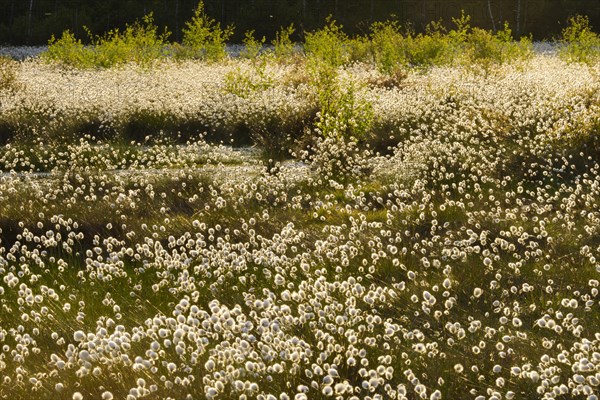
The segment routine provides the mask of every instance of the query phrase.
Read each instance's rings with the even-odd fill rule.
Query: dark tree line
[[[255,29],[257,34],[272,38],[280,26],[288,25],[293,22],[300,32],[319,28],[329,14],[344,26],[347,33],[366,33],[372,21],[396,18],[403,23],[411,23],[416,31],[422,30],[429,21],[441,19],[447,23],[460,14],[461,9],[472,16],[472,25],[493,29],[500,28],[504,21],[508,21],[516,34],[533,34],[535,39],[550,38],[559,33],[568,17],[578,14],[588,15],[596,30],[600,29],[600,0],[474,0],[470,1],[448,0],[205,0],[206,11],[224,25],[234,24],[236,28],[235,40],[240,40],[246,30]],[[156,24],[169,29],[173,33],[170,40],[179,40],[184,22],[190,19],[198,0],[0,0],[0,44],[46,44],[51,34],[58,35],[65,29],[71,30],[79,37],[85,39],[84,25],[96,34],[130,23],[153,11]]]

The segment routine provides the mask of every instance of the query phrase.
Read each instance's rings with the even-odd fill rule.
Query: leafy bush
[[[310,163],[317,168],[319,174],[326,179],[345,180],[350,176],[362,173],[362,159],[359,143],[368,136],[374,120],[373,105],[358,93],[361,89],[353,82],[342,82],[339,75],[339,68],[350,62],[352,52],[356,55],[357,44],[364,46],[365,42],[358,39],[350,40],[333,19],[328,18],[326,26],[320,30],[306,34],[305,49],[310,77],[310,85],[315,89],[317,114],[314,121],[316,137],[314,143],[314,153],[309,159]]]
[[[592,31],[588,17],[578,15],[569,19],[569,24],[562,32],[560,43],[563,45],[559,53],[562,58],[568,62],[592,63],[600,60],[600,36]]]
[[[460,17],[451,19],[456,27],[448,32],[440,22],[433,22],[428,25],[425,33],[416,34],[409,26],[402,29],[397,21],[374,22],[369,35],[349,38],[331,17],[327,17],[325,26],[320,30],[305,33],[304,54],[307,58],[292,57],[295,48],[290,36],[295,32],[293,25],[279,29],[273,42],[275,58],[279,61],[308,62],[309,68],[313,70],[324,68],[336,69],[354,61],[374,63],[380,73],[391,77],[407,67],[426,68],[438,65],[450,65],[460,61],[466,64],[483,65],[486,69],[492,65],[526,58],[531,55],[531,40],[527,37],[515,43],[508,25],[497,33],[470,26],[470,17],[463,12]],[[52,37],[45,58],[80,67],[108,67],[127,62],[145,64],[168,55],[165,50],[170,48],[172,56],[181,59],[199,59],[216,61],[226,57],[226,43],[233,33],[233,26],[222,29],[219,23],[206,14],[203,1],[200,1],[191,20],[186,23],[181,44],[167,45],[168,31],[159,34],[151,14],[129,26],[121,33],[117,28],[101,36],[94,36],[88,30],[91,46],[87,47],[69,31],[65,31],[59,39]],[[563,42],[567,45],[564,51],[570,59],[578,60],[599,52],[598,36],[591,31],[588,20],[582,16],[571,19],[571,25],[563,33]],[[242,57],[254,59],[260,55],[266,38],[256,39],[253,30],[245,33]]]
[[[101,36],[94,36],[90,31],[86,30],[92,46],[83,48],[83,63],[80,67],[88,67],[86,66],[108,68],[113,66],[125,63],[129,61],[130,54],[124,39],[118,29],[114,29]]]
[[[183,47],[178,46],[178,56],[184,58],[196,58],[216,61],[226,57],[226,41],[233,35],[234,27],[232,26],[222,29],[219,23],[206,14],[203,1],[200,1],[191,20],[186,23],[186,28],[183,29]]]
[[[326,26],[321,29],[314,32],[307,32],[305,39],[304,50],[310,62],[321,64],[334,68],[344,65],[349,60],[348,47],[348,37],[342,30],[342,26],[337,24],[331,17],[328,17]]]
[[[250,69],[246,70],[239,67],[227,73],[224,78],[225,89],[225,93],[231,93],[243,98],[247,98],[257,91],[265,90],[272,86],[273,86],[273,81],[266,71],[266,60],[262,60],[261,62],[254,63]]]
[[[455,26],[456,27],[448,32],[448,38],[456,50],[460,52],[460,47],[466,42],[471,28],[470,24],[471,18],[469,15],[465,14],[463,9],[460,17],[456,18],[452,18],[452,21]]]
[[[366,172],[363,167],[364,159],[359,144],[367,138],[371,131],[374,121],[373,105],[359,93],[361,88],[354,82],[341,82],[336,69],[330,65],[322,64],[317,68],[313,70],[312,83],[316,91],[317,107],[318,111],[314,123],[316,136],[314,144],[314,154],[309,160],[313,166],[317,166],[317,172],[325,178],[343,181],[351,176],[355,177]]]
[[[523,38],[517,42],[513,40],[512,31],[506,22],[503,29],[494,34],[489,31],[474,27],[467,37],[465,53],[465,61],[469,63],[474,63],[487,68],[495,64],[500,64],[514,60],[525,59],[532,55],[531,42],[530,38]]]
[[[518,43],[513,40],[511,31],[506,23],[505,28],[495,34],[487,30],[476,28],[471,28],[469,16],[462,13],[460,17],[452,20],[456,27],[447,33],[441,22],[433,22],[428,25],[425,33],[415,34],[410,27],[403,34],[397,21],[376,22],[372,25],[370,37],[373,59],[380,73],[391,75],[397,72],[399,65],[421,68],[427,68],[437,65],[451,65],[458,61],[469,64],[483,64],[487,67],[517,59],[523,59],[531,56],[531,40],[527,38],[521,39]]]
[[[348,60],[350,63],[355,62],[371,62],[373,59],[373,54],[371,42],[369,36],[361,36],[359,35],[348,40],[347,45],[348,56]]]
[[[402,49],[405,39],[400,30],[399,24],[395,21],[386,21],[384,22],[376,22],[371,25],[371,35],[370,33],[371,47],[374,61],[378,69],[382,73],[389,74],[394,70],[399,63],[405,64],[405,57]]]
[[[282,27],[276,34],[276,38],[271,42],[274,47],[274,53],[277,59],[281,61],[286,59],[293,54],[294,50],[294,44],[290,37],[295,31],[293,24],[291,24],[287,27]]]
[[[533,48],[531,36],[524,36],[519,41],[515,41],[512,35],[512,31],[507,22],[505,22],[504,29],[497,32],[495,38],[502,43],[504,57],[503,61],[520,60],[530,59],[533,55]]]
[[[53,35],[49,41],[49,45],[47,51],[43,53],[43,57],[48,60],[57,61],[71,66],[82,67],[91,65],[90,58],[87,54],[81,40],[75,38],[74,34],[67,29],[58,40]]]
[[[409,26],[403,34],[399,24],[395,21],[375,22],[371,27],[371,33],[370,37],[372,45],[373,58],[379,72],[390,75],[397,73],[398,65],[410,66],[419,68],[448,63],[452,60],[449,54],[451,38],[446,35],[440,22],[429,24],[425,34],[416,34]]]
[[[120,39],[127,50],[128,56],[128,61],[133,61],[142,64],[151,62],[164,56],[164,48],[171,33],[166,30],[159,35],[158,28],[154,23],[153,14],[151,13],[143,17],[142,22],[136,21],[131,25],[127,26]],[[96,48],[102,52],[103,43]]]
[[[101,67],[106,68],[129,62],[135,62],[141,64],[147,64],[165,56],[164,50],[170,33],[166,31],[158,35],[158,28],[155,24],[151,13],[143,17],[142,21],[135,21],[132,25],[127,25],[123,33],[116,29],[112,30],[102,36],[94,35],[86,29],[92,46],[86,46],[69,31],[64,31],[60,39],[52,37],[49,42],[49,47],[44,56],[48,59],[61,62],[67,65],[78,67]]]
[[[245,58],[255,59],[259,56],[261,52],[266,39],[264,36],[259,40],[254,37],[254,29],[245,33],[245,37],[243,41],[244,47],[240,55]]]
[[[167,43],[167,39],[170,33],[166,31],[159,35],[157,26],[154,23],[152,13],[143,17],[142,22],[136,21],[131,25],[127,25],[123,33],[116,29],[109,32],[103,36],[93,36],[89,32],[93,47],[89,49],[91,50],[95,66],[108,67],[128,62],[135,62],[141,64],[147,64],[164,56],[164,49]]]
[[[426,68],[437,65],[450,64],[453,58],[449,55],[449,41],[447,37],[436,31],[436,32],[414,35],[409,35],[404,42],[404,54],[405,62],[410,66],[421,68]]]
[[[472,61],[480,61],[482,62],[495,60],[502,61],[502,50],[498,43],[491,32],[480,28],[473,28],[467,39],[467,49],[469,53],[465,60]]]
[[[365,138],[370,132],[374,119],[373,107],[371,103],[358,93],[360,88],[353,82],[347,82],[342,84],[337,81],[332,86],[319,91],[319,101],[320,111],[315,125],[322,133],[325,137],[334,136],[355,141]]]

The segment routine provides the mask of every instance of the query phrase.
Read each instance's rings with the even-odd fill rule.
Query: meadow
[[[223,51],[227,34],[199,12],[211,40],[164,46],[163,39],[130,45],[129,39],[156,35],[148,18],[124,36],[114,33],[87,48],[67,33],[42,56],[18,62],[2,58],[0,62],[0,397],[14,399],[346,399],[598,399],[600,380],[600,41],[581,18],[573,19],[553,53],[536,52],[528,39],[514,41],[508,27],[497,34],[470,27],[466,16],[455,20],[456,28],[447,32],[434,24],[428,34],[414,34],[393,23],[375,24],[369,37],[348,38],[332,20],[321,30],[309,33],[301,49],[288,40],[292,27],[283,30],[269,51],[249,33],[240,57],[230,57]]]

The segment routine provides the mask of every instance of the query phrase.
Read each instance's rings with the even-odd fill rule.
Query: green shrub
[[[142,18],[142,22],[136,21],[131,25],[127,25],[125,30],[122,35],[121,40],[127,50],[128,56],[128,61],[133,61],[137,63],[144,64],[151,62],[157,59],[161,58],[165,55],[164,51],[170,33],[166,30],[160,34],[158,32],[158,27],[154,24],[153,15],[154,14],[150,13]],[[98,49],[102,52],[102,43]]]
[[[328,17],[326,26],[320,30],[306,34],[305,46],[304,50],[308,58],[308,68],[310,76],[310,84],[315,89],[316,101],[318,112],[315,122],[315,126],[323,137],[332,138],[346,142],[354,142],[364,139],[369,133],[373,120],[373,111],[372,104],[357,94],[360,88],[353,82],[340,82],[338,70],[350,60],[352,42],[356,43],[357,39],[351,41],[334,20]]]
[[[334,68],[342,66],[349,60],[348,47],[348,37],[342,30],[342,26],[336,24],[336,21],[328,16],[326,25],[321,29],[314,32],[306,33],[305,38],[304,50],[306,55],[311,63],[316,63],[325,65]]]
[[[405,41],[405,38],[400,31],[400,27],[396,21],[386,21],[384,22],[376,22],[371,25],[371,32],[370,37],[373,59],[378,69],[381,73],[388,74],[395,70],[398,64],[405,64],[406,60],[403,49]]]
[[[373,61],[373,54],[371,42],[369,37],[361,36],[357,36],[348,40],[348,54],[349,62],[366,62],[368,63]]]
[[[252,64],[252,68],[248,70],[242,70],[242,68],[238,67],[234,70],[227,73],[224,78],[225,89],[224,89],[225,93],[236,94],[238,97],[247,98],[257,91],[265,90],[273,86],[273,80],[266,71],[266,65],[267,61],[264,58],[259,61]]]
[[[569,24],[562,32],[560,42],[562,45],[559,54],[562,58],[568,62],[593,63],[600,59],[600,36],[592,31],[588,17],[578,15],[569,19]]]
[[[435,34],[419,34],[415,36],[408,36],[404,42],[404,57],[408,65],[419,68],[427,68],[437,65],[448,64],[453,60],[449,55],[449,42],[446,36],[437,33]]]
[[[341,82],[336,68],[326,64],[319,64],[310,67],[310,84],[315,90],[318,113],[315,123],[324,136],[334,135],[346,139],[358,140],[363,139],[368,135],[374,118],[372,104],[357,93],[361,89],[353,82]],[[336,121],[332,126],[331,121]],[[330,129],[333,125],[336,129]]]
[[[363,143],[371,133],[374,120],[374,113],[372,104],[357,93],[361,88],[351,82],[342,83],[336,80],[334,85],[327,89],[329,93],[320,94],[321,101],[326,98],[326,103],[320,104],[320,109],[315,122],[315,132],[317,136],[314,141],[314,154],[309,160],[312,166],[322,178],[344,181],[366,175],[370,170],[367,161],[370,152],[363,150]]]
[[[425,68],[451,62],[451,38],[445,34],[442,25],[438,22],[429,24],[425,34],[416,34],[409,28],[403,34],[397,21],[375,22],[371,27],[371,41],[374,61],[379,71],[384,74],[389,75],[396,74],[400,65],[421,68]]]
[[[531,42],[530,38],[524,38],[517,42],[512,38],[512,32],[507,22],[503,29],[494,34],[489,31],[478,28],[473,28],[467,37],[466,46],[464,53],[464,61],[470,64],[475,64],[481,66],[485,69],[489,69],[492,65],[497,65],[512,61],[526,59],[532,55]]]
[[[281,61],[286,59],[292,55],[294,51],[294,44],[290,37],[295,31],[293,24],[291,24],[287,27],[282,27],[276,34],[276,38],[271,42],[274,47],[274,53],[277,59]]]
[[[220,60],[226,57],[226,41],[233,35],[234,27],[230,26],[224,29],[221,28],[220,24],[206,14],[203,1],[200,1],[191,20],[186,23],[186,28],[183,29],[183,47],[179,46],[178,56],[185,58],[197,58],[215,61]]]
[[[101,67],[106,68],[129,62],[135,62],[139,64],[148,64],[165,56],[164,50],[170,33],[165,30],[162,34],[158,34],[158,28],[155,24],[151,13],[143,17],[142,21],[136,21],[132,24],[127,26],[123,32],[114,29],[101,36],[92,34],[89,30],[85,28],[90,40],[91,46],[86,46],[69,31],[64,31],[60,39],[52,37],[49,42],[49,47],[44,56],[48,59],[61,62],[67,65],[78,67]]]
[[[81,66],[92,66],[96,67],[109,68],[116,65],[126,63],[129,58],[129,51],[123,37],[118,29],[114,29],[101,36],[94,36],[87,28],[86,31],[90,39],[91,47],[84,47],[82,56],[84,61]]]
[[[340,84],[338,81],[336,86],[328,89],[328,93],[320,95],[320,112],[316,122],[316,126],[322,133],[325,137],[336,136],[353,141],[362,140],[366,138],[370,131],[374,121],[374,113],[372,104],[357,94],[360,88],[355,84],[351,82]]]
[[[524,38],[517,42],[513,41],[512,32],[506,23],[503,30],[499,31],[495,34],[490,31],[478,28],[470,28],[470,17],[463,12],[459,18],[452,18],[455,28],[447,32],[440,21],[430,23],[427,27],[425,33],[416,34],[409,28],[403,33],[396,21],[377,22],[372,25],[370,37],[374,61],[379,71],[384,74],[390,75],[399,71],[399,65],[408,66],[416,68],[427,68],[438,65],[451,65],[458,61],[470,65],[482,65],[487,69],[493,65],[500,64],[514,60],[527,59],[531,54],[531,42],[530,38]]]
[[[457,18],[452,18],[452,21],[455,26],[456,27],[448,32],[448,38],[456,50],[460,50],[460,47],[466,42],[471,29],[470,23],[471,17],[463,12],[464,10],[461,11],[461,16]]]
[[[315,90],[318,106],[322,113],[334,109],[334,105],[338,99],[337,99],[339,83],[338,82],[338,73],[337,69],[327,65],[317,65],[309,65],[309,83]]]
[[[266,39],[264,36],[259,40],[254,37],[254,29],[245,33],[245,37],[243,41],[244,47],[240,55],[245,58],[255,59],[259,56],[261,52]]]
[[[512,31],[509,27],[508,22],[505,22],[504,29],[497,32],[496,35],[496,39],[502,43],[504,56],[503,61],[515,61],[528,59],[533,56],[533,48],[531,36],[524,36],[519,41],[515,41],[512,35]]]
[[[74,34],[68,30],[65,30],[59,39],[56,39],[53,34],[49,42],[47,51],[43,53],[43,58],[48,60],[60,62],[67,65],[78,67],[82,67],[91,66],[92,61],[84,46],[80,40],[75,38]]]
[[[467,57],[467,61],[490,62],[494,60],[501,61],[502,59],[502,50],[498,43],[491,32],[480,28],[473,28],[468,37],[467,46],[469,53]]]

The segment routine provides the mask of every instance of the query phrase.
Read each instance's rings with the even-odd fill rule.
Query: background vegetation
[[[296,35],[321,27],[326,16],[330,14],[343,25],[349,34],[366,33],[371,22],[387,19],[394,14],[401,23],[412,22],[417,32],[424,32],[428,22],[442,19],[448,22],[463,10],[473,18],[472,25],[493,30],[501,29],[504,21],[509,21],[517,36],[532,33],[535,39],[549,38],[559,33],[566,18],[578,14],[588,15],[593,26],[600,27],[600,2],[585,0],[482,0],[458,1],[436,0],[354,0],[350,1],[296,0],[277,1],[269,0],[206,0],[206,9],[223,27],[233,23],[237,28],[234,41],[241,42],[246,31],[255,29],[258,37],[266,36],[267,40],[273,39],[280,26],[294,23],[298,28]],[[82,26],[87,26],[96,35],[101,35],[117,27],[123,29],[126,25],[152,12],[161,31],[167,26],[174,33],[173,40],[181,41],[182,37],[181,30],[193,14],[197,1],[193,0],[14,0],[0,0],[0,44],[45,44],[51,35],[59,36],[66,28],[79,37],[86,36]]]

